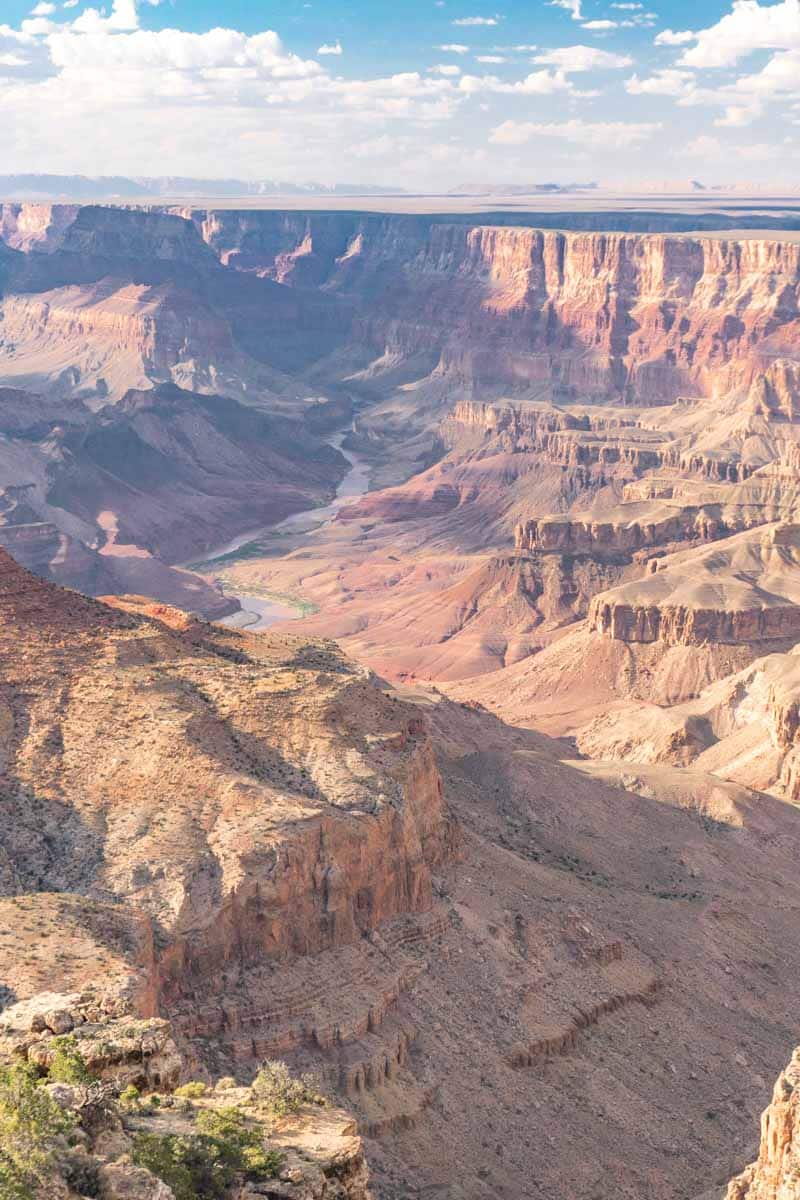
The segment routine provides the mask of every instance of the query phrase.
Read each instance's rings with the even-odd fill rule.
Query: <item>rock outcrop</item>
[[[746,1168],[744,1172],[731,1182],[726,1193],[726,1200],[796,1200],[800,1195],[800,1051],[796,1051],[791,1062],[778,1078],[770,1104],[762,1115],[760,1152],[757,1161]]]
[[[800,525],[779,525],[736,535],[719,546],[679,552],[662,562],[653,561],[654,569],[643,579],[593,597],[588,621],[592,631],[628,643],[662,642],[667,645],[735,644],[784,643],[788,646],[800,638],[800,608],[796,574],[800,544]]]

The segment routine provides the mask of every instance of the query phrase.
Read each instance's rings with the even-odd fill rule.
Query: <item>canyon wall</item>
[[[773,361],[795,355],[800,289],[800,246],[768,240],[731,241],[659,234],[585,233],[453,222],[431,217],[379,214],[174,210],[170,212],[7,205],[0,212],[0,226],[9,245],[30,251],[18,287],[40,291],[45,276],[56,282],[80,258],[83,277],[101,262],[158,263],[161,280],[177,270],[255,277],[275,288],[270,305],[292,307],[283,292],[316,297],[315,314],[300,317],[323,353],[346,353],[346,361],[330,361],[327,372],[360,364],[367,383],[401,367],[443,375],[466,391],[511,389],[563,399],[660,404],[684,395],[717,395],[748,388]],[[241,347],[253,354],[257,339],[243,311],[254,289],[241,283],[237,301],[218,289],[214,305],[225,308]],[[310,348],[294,346],[292,361],[308,363]],[[269,352],[281,358],[280,346],[270,337]]]
[[[225,263],[290,283],[315,286],[380,301],[380,312],[359,315],[360,332],[375,345],[401,354],[427,347],[440,353],[440,369],[474,381],[531,387],[548,385],[555,396],[661,403],[683,394],[715,394],[748,387],[775,358],[795,352],[800,290],[800,247],[790,243],[551,231],[443,224],[417,217],[248,213],[192,214],[205,239]]]

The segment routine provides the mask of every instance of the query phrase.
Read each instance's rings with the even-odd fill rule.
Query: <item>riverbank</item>
[[[350,465],[337,488],[335,497],[328,505],[295,513],[275,525],[261,527],[240,535],[215,548],[204,558],[191,564],[190,570],[207,578],[214,570],[245,558],[257,557],[261,551],[260,542],[268,536],[273,552],[276,538],[299,536],[319,530],[334,520],[340,508],[368,490],[371,465],[361,456],[343,447],[348,431],[344,430],[328,439],[328,444],[339,451]],[[221,582],[224,595],[239,602],[242,609],[221,619],[222,623],[237,628],[246,628],[251,631],[264,629],[280,621],[301,619],[317,609],[302,598],[267,592],[259,594],[228,590],[223,576]]]

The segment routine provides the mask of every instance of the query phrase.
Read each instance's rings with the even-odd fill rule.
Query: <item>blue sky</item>
[[[554,0],[444,0],[108,0],[105,7],[77,0],[0,0],[0,152],[6,171],[175,174],[360,181],[439,190],[466,180],[505,182],[590,179],[611,184],[643,180],[701,178],[708,182],[800,183],[800,0]]]

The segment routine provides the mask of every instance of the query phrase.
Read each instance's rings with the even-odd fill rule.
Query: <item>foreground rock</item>
[[[24,1194],[37,1200],[72,1199],[88,1193],[109,1200],[175,1200],[176,1194],[186,1194],[187,1179],[171,1171],[174,1141],[196,1144],[195,1163],[203,1151],[203,1138],[221,1138],[212,1156],[218,1182],[209,1194],[240,1200],[258,1197],[291,1200],[370,1200],[369,1175],[362,1142],[351,1115],[324,1102],[299,1104],[288,1117],[277,1115],[250,1089],[223,1078],[216,1087],[198,1082],[179,1088],[190,1068],[178,1050],[168,1021],[133,1017],[123,997],[90,991],[78,995],[38,996],[5,1009],[0,1026],[0,1115],[8,1122],[7,1072],[15,1072],[24,1061],[39,1074],[38,1092],[67,1119],[67,1137],[42,1138],[23,1181]],[[76,1076],[71,1083],[59,1082],[57,1062],[66,1054]],[[244,1131],[251,1159],[236,1160],[238,1131]],[[0,1168],[9,1166],[4,1154],[15,1149],[13,1141],[0,1145]],[[214,1177],[209,1168],[196,1182],[198,1196],[207,1194],[202,1185]],[[222,1177],[218,1165],[229,1160],[229,1168]],[[266,1154],[259,1167],[252,1151]],[[47,1003],[58,1003],[58,1009],[46,1009]]]

